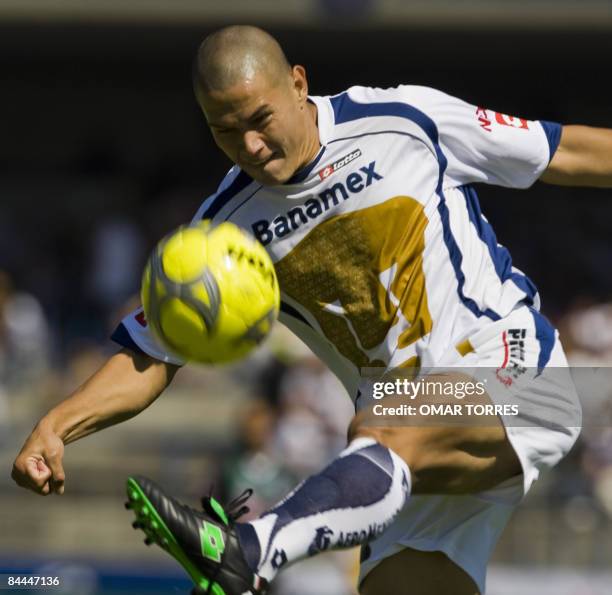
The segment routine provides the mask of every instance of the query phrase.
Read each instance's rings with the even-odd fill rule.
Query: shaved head
[[[269,84],[275,85],[285,77],[288,81],[291,74],[291,68],[281,47],[273,37],[262,29],[252,26],[229,26],[209,35],[200,45],[196,59],[194,77],[194,83],[202,92],[221,91],[247,80],[252,80],[259,75],[263,75]]]
[[[305,68],[300,65],[290,66],[281,47],[273,37],[259,28],[250,26],[230,26],[222,29],[208,36],[200,45],[194,64],[194,89],[197,100],[217,145],[240,169],[263,185],[283,184],[316,156],[320,147],[316,105],[308,99],[308,86]]]

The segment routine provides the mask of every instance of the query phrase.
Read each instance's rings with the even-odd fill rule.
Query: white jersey
[[[517,118],[471,105],[433,89],[416,86],[402,86],[391,89],[354,87],[336,96],[310,98],[317,108],[321,149],[314,160],[284,185],[265,187],[234,166],[214,195],[205,200],[194,219],[229,220],[251,232],[262,242],[275,264],[281,290],[281,320],[321,357],[355,397],[362,368],[386,366],[433,367],[442,353],[488,323],[506,316],[519,304],[540,306],[534,284],[513,266],[508,251],[497,243],[493,230],[482,213],[472,183],[479,182],[526,189],[543,173],[559,143],[561,125]],[[181,363],[164,351],[150,334],[140,310],[126,317],[113,336],[117,342],[165,361]]]

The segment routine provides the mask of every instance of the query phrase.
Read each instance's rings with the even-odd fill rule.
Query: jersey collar
[[[299,184],[306,180],[312,171],[321,159],[325,151],[327,143],[331,137],[331,133],[334,124],[333,115],[333,109],[329,100],[325,97],[309,96],[307,99],[317,107],[317,125],[321,147],[314,159],[307,165],[293,175],[291,179],[286,182],[285,185]]]
[[[319,138],[321,146],[326,146],[332,137],[334,125],[334,113],[331,103],[327,97],[313,96],[309,96],[309,100],[317,106],[317,122],[319,133]]]

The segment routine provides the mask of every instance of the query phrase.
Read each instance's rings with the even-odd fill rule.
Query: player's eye
[[[267,113],[257,117],[253,122],[254,125],[258,128],[262,128],[266,126],[269,122],[271,117],[271,114]]]

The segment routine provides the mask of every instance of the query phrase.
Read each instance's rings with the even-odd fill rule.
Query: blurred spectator
[[[569,340],[566,350],[571,364],[580,366],[589,365],[594,366],[612,364],[612,303],[591,303],[587,302],[583,304],[579,303],[572,305],[563,318],[562,324],[565,331],[564,338]]]
[[[144,241],[140,230],[133,220],[120,217],[110,217],[99,223],[92,239],[93,247],[92,262],[89,271],[88,286],[92,300],[97,303],[102,312],[108,312],[121,306],[139,286],[144,258]]]
[[[240,450],[233,456],[223,462],[224,491],[228,498],[235,497],[248,488],[252,488],[254,492],[248,503],[250,513],[243,518],[247,520],[256,517],[269,508],[287,494],[297,481],[296,476],[288,470],[282,457],[273,451],[272,442],[276,427],[278,414],[265,399],[255,399],[245,405],[242,416],[239,422]]]
[[[11,279],[7,273],[0,270],[0,384],[4,384],[7,388],[17,388],[23,384],[35,382],[48,370],[50,351],[50,335],[47,321],[41,305],[35,297],[25,292],[15,290]]]
[[[574,455],[579,457],[581,472],[578,476],[587,482],[586,493],[607,517],[612,520],[612,373],[610,367],[612,363],[612,303],[595,303],[591,300],[582,300],[571,306],[560,323],[570,365],[574,367],[573,374],[582,401],[584,426],[580,448],[574,450]],[[581,514],[580,518],[586,518],[586,514]]]
[[[344,448],[346,441],[346,432],[353,413],[353,407],[342,385],[326,366],[313,356],[309,354],[287,370],[281,383],[280,392],[281,415],[276,436],[276,448],[282,453],[287,465],[299,475],[307,475],[317,470]]]

